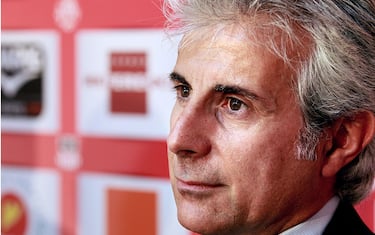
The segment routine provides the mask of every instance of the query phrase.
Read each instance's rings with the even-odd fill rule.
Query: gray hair
[[[244,19],[250,19],[260,15],[271,16],[267,26],[277,28],[287,36],[282,42],[303,43],[298,39],[302,36],[295,31],[301,29],[311,37],[313,43],[313,47],[308,56],[300,65],[297,71],[296,95],[304,116],[305,126],[301,131],[298,146],[298,155],[301,159],[316,160],[316,148],[320,139],[324,137],[324,129],[330,126],[339,118],[349,118],[361,111],[367,110],[375,114],[375,5],[373,0],[313,0],[309,1],[297,0],[166,0],[164,7],[164,12],[167,19],[167,27],[182,34],[213,25],[236,23]],[[360,202],[371,190],[375,175],[375,138],[369,145],[350,163],[337,173],[336,188],[336,194],[343,200],[353,203]],[[285,61],[289,61],[284,44],[278,47],[276,42],[270,42],[266,46]]]

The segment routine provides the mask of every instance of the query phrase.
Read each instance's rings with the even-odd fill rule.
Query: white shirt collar
[[[311,217],[306,221],[299,224],[279,234],[280,235],[321,235],[331,219],[339,203],[339,198],[337,197],[333,197],[326,203],[324,207],[319,210],[316,214]]]

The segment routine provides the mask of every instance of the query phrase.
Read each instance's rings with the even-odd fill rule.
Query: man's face
[[[314,204],[314,198],[319,192],[320,162],[297,160],[296,149],[299,133],[303,125],[302,115],[292,90],[292,72],[283,62],[258,43],[249,43],[249,37],[237,27],[228,26],[212,40],[213,29],[205,34],[190,34],[185,36],[184,40],[189,40],[189,45],[180,49],[176,65],[171,77],[176,89],[177,98],[171,117],[171,128],[168,140],[168,156],[171,180],[178,211],[179,222],[189,229],[204,234],[247,234],[252,231],[258,234],[265,234],[283,230],[310,215]]]

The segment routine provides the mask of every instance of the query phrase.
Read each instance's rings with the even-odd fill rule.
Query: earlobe
[[[368,111],[358,112],[353,118],[345,118],[337,120],[329,130],[327,133],[329,136],[326,141],[324,150],[325,160],[322,170],[322,175],[325,177],[334,177],[340,169],[349,163],[373,140],[375,133],[375,117],[373,113]]]

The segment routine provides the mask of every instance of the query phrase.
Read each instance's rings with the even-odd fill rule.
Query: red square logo
[[[157,205],[156,207],[157,194],[150,192],[136,191],[113,189],[109,189],[107,192],[107,234],[110,235],[138,234],[151,235],[157,235]]]

